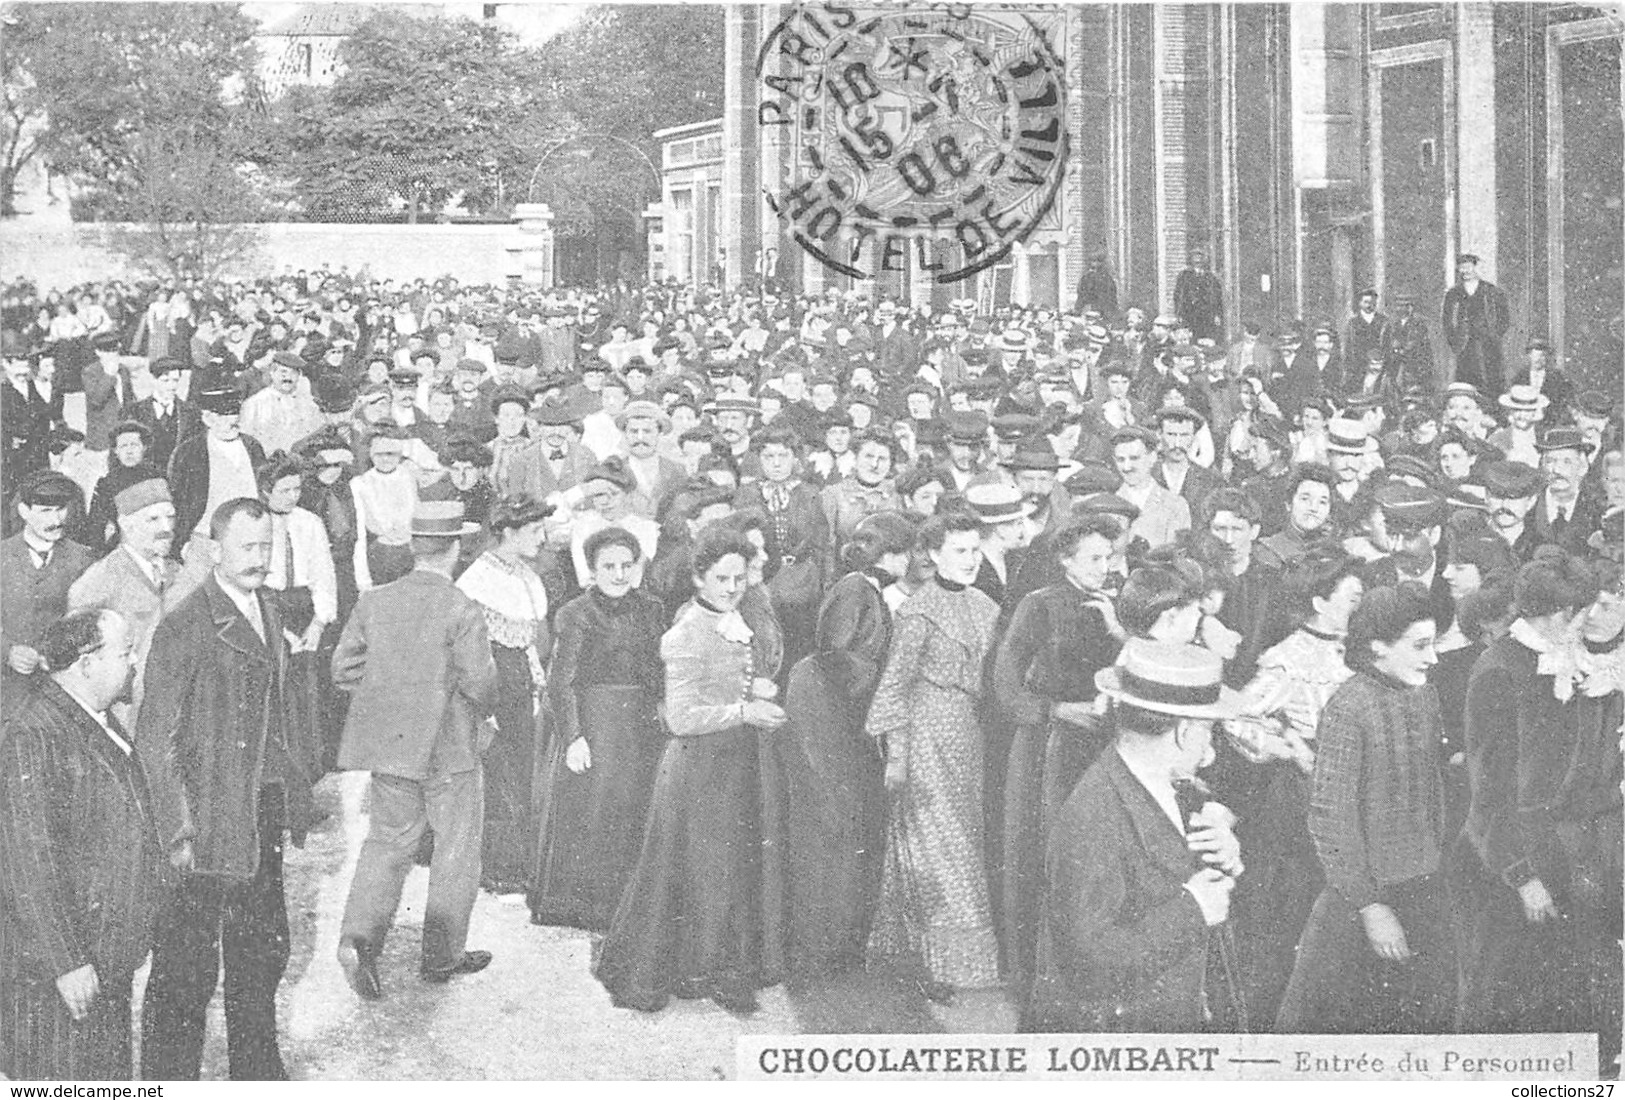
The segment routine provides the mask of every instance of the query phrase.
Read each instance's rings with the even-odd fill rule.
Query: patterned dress
[[[867,733],[887,739],[887,757],[906,761],[907,783],[892,795],[880,903],[867,949],[871,964],[901,958],[917,965],[927,980],[972,988],[991,986],[998,981],[998,954],[983,863],[982,744],[977,714],[983,663],[992,642],[998,607],[983,592],[933,581],[898,608],[891,650],[868,715]]]

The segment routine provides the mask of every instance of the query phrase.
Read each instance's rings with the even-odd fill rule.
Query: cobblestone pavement
[[[1001,992],[963,993],[952,1007],[936,1007],[890,981],[863,974],[790,996],[782,987],[763,991],[760,1011],[749,1019],[732,1016],[710,1002],[680,1002],[653,1016],[615,1008],[588,970],[594,936],[579,930],[532,926],[521,897],[481,894],[473,914],[469,945],[495,953],[487,971],[435,987],[417,979],[418,946],[428,871],[419,867],[409,877],[397,921],[379,966],[386,998],[371,1004],[356,999],[334,957],[343,905],[366,825],[364,773],[329,775],[317,788],[318,803],[331,814],[301,849],[289,849],[285,868],[293,955],[279,998],[282,1049],[292,1077],[312,1079],[717,1079],[734,1077],[734,1040],[744,1034],[927,1032],[1010,1032],[1015,1013]],[[224,1022],[218,995],[212,1007],[204,1076],[226,1078]]]

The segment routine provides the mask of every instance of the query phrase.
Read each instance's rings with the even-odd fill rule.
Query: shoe
[[[954,989],[950,984],[940,982],[921,980],[914,983],[916,989],[924,998],[932,1003],[944,1006],[950,1006],[954,1003],[955,993]]]
[[[376,966],[376,960],[371,950],[355,938],[346,938],[341,941],[338,951],[338,958],[352,988],[363,1000],[376,1001],[382,998],[381,984]]]
[[[423,968],[420,972],[423,980],[435,983],[445,983],[455,976],[474,974],[483,970],[491,963],[493,956],[491,952],[482,950],[465,951],[458,962],[448,968],[438,969]]]

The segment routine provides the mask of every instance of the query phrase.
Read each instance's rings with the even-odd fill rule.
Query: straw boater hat
[[[1513,386],[1498,398],[1499,405],[1508,411],[1529,412],[1541,415],[1550,403],[1549,398],[1532,386],[1519,384]]]
[[[1327,440],[1326,449],[1330,452],[1353,454],[1364,454],[1371,450],[1374,442],[1370,437],[1369,430],[1364,422],[1342,418],[1335,418],[1327,424]]]
[[[982,525],[992,526],[1029,517],[1035,509],[1014,486],[998,483],[969,486],[965,491],[965,500],[971,512]]]
[[[410,534],[412,538],[460,538],[479,531],[478,523],[464,521],[464,505],[458,500],[423,500],[416,505],[411,521]]]
[[[1097,672],[1095,680],[1098,691],[1115,701],[1159,714],[1200,719],[1221,719],[1237,717],[1243,712],[1240,694],[1222,684],[1223,660],[1214,652],[1194,645],[1130,638],[1125,644],[1116,665]]]

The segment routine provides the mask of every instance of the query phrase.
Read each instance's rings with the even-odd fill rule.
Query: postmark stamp
[[[861,280],[902,269],[907,255],[938,283],[959,282],[997,263],[1040,224],[1060,192],[1067,165],[1064,65],[1044,29],[1019,7],[954,5],[859,8],[828,0],[798,6],[766,34],[756,62],[761,95],[757,121],[761,127],[779,127],[792,162],[787,185],[767,191],[767,201],[798,245],[829,269]]]

